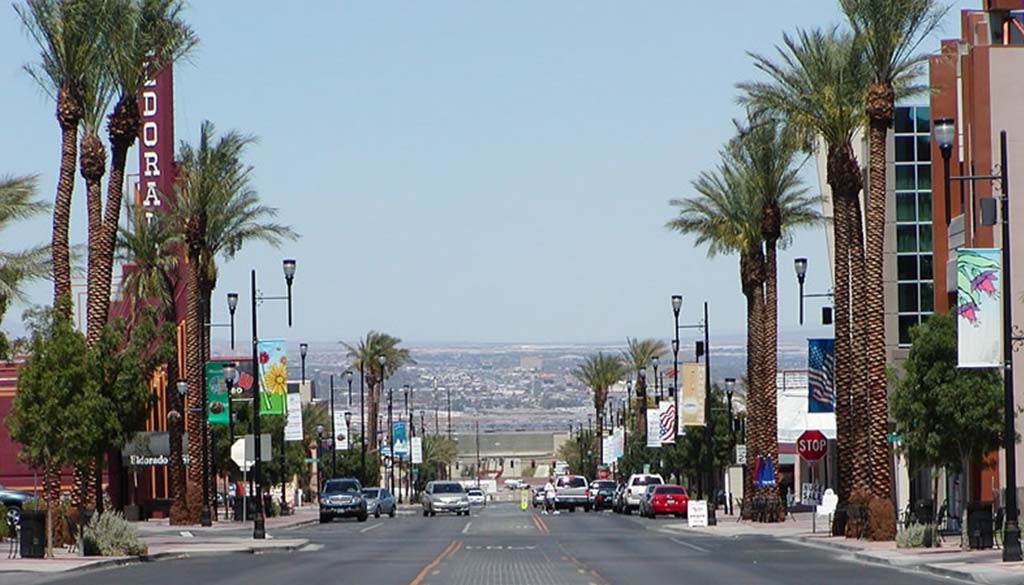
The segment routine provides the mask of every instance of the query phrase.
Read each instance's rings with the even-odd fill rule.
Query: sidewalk
[[[762,524],[746,521],[737,523],[736,516],[718,515],[718,525],[706,528],[689,528],[686,523],[671,523],[659,527],[675,531],[684,531],[724,537],[753,536],[767,536],[802,545],[842,551],[860,561],[925,572],[986,585],[1018,585],[1024,582],[1024,563],[1002,563],[1000,550],[962,551],[959,546],[959,536],[947,537],[941,548],[899,549],[894,542],[876,542],[830,536],[827,525],[818,522],[817,533],[812,532],[812,513],[797,513],[794,518],[788,518],[784,523]]]
[[[170,526],[167,520],[154,520],[133,524],[148,547],[148,554],[142,557],[84,557],[79,553],[68,553],[64,548],[54,549],[54,559],[7,559],[6,554],[0,558],[0,575],[11,572],[55,573],[74,570],[93,569],[136,562],[220,554],[282,552],[297,550],[308,543],[306,539],[287,538],[288,529],[318,522],[318,507],[306,506],[298,509],[292,516],[266,518],[267,540],[256,540],[252,538],[252,522],[239,522],[221,521],[208,528],[197,526]],[[2,542],[0,547],[7,547],[10,542]]]

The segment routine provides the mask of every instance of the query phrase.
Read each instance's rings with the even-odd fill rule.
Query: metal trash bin
[[[985,549],[991,549],[994,545],[994,538],[993,515],[991,504],[983,502],[969,502],[967,509],[968,513],[967,524],[969,546],[972,550]]]

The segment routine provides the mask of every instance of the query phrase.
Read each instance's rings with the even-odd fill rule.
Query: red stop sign
[[[808,461],[816,461],[825,455],[827,451],[827,439],[819,430],[807,430],[797,439],[797,450],[801,457]]]

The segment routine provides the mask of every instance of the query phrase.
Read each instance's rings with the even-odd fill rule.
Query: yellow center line
[[[435,568],[459,543],[461,541],[452,541],[443,551],[422,569],[410,583],[410,585],[419,585],[431,570]]]
[[[457,542],[456,546],[452,549],[450,551],[446,556],[447,560],[451,560],[456,553],[462,546],[465,542],[461,540]]]

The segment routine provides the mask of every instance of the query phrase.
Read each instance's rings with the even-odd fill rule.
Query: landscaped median
[[[696,533],[721,537],[770,536],[790,543],[839,551],[856,561],[890,566],[907,570],[919,571],[986,585],[1018,585],[1024,582],[1024,563],[1002,563],[1000,550],[985,550],[965,551],[960,549],[958,536],[947,537],[942,547],[933,548],[897,548],[896,542],[877,542],[830,536],[826,527],[818,526],[818,533],[812,532],[811,515],[798,513],[784,522],[765,524],[736,521],[735,517],[719,516],[717,526],[702,528],[690,528],[688,524],[676,522],[656,525],[658,529]]]
[[[78,570],[87,570],[139,562],[146,562],[191,557],[243,553],[254,554],[295,551],[309,543],[306,539],[294,538],[285,538],[289,529],[317,522],[317,509],[312,507],[298,509],[294,515],[267,519],[266,524],[268,535],[266,540],[256,540],[251,537],[252,523],[228,522],[219,522],[208,528],[193,526],[170,526],[164,521],[132,523],[147,551],[143,554],[115,556],[83,556],[81,552],[69,552],[65,547],[55,548],[53,558],[31,559],[9,559],[0,557],[0,574],[12,572],[54,573]]]

